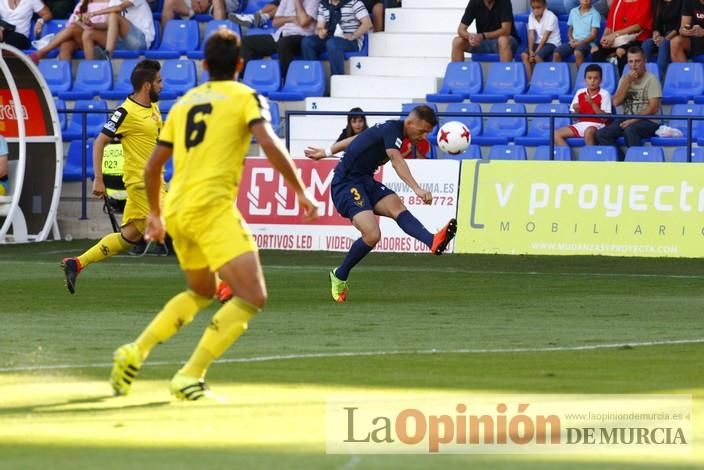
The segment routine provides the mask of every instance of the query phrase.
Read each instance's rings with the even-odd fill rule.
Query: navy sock
[[[396,222],[403,230],[407,234],[431,247],[433,241],[434,235],[429,232],[420,222],[420,221],[407,210],[405,210],[397,216]]]
[[[355,241],[349,250],[341,265],[335,270],[335,276],[339,279],[344,281],[348,279],[349,273],[353,267],[367,255],[373,248],[367,245],[361,237]]]

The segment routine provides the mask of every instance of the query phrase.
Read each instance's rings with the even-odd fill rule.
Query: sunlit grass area
[[[195,345],[216,306],[202,313],[188,328],[152,353],[129,397],[111,398],[107,378],[113,349],[135,337],[169,297],[180,291],[184,283],[173,258],[118,258],[88,268],[79,278],[77,295],[66,293],[57,261],[86,247],[87,242],[58,243],[0,248],[2,315],[0,348],[0,467],[5,468],[398,468],[700,468],[704,466],[704,373],[704,323],[701,319],[703,263],[698,260],[639,260],[608,258],[567,258],[468,256],[373,255],[353,273],[349,304],[337,305],[328,300],[327,270],[339,260],[341,254],[262,252],[271,301],[246,334],[209,372],[208,383],[227,402],[174,403],[167,390],[170,378]],[[491,394],[691,394],[693,399],[694,442],[692,455],[533,455],[325,455],[325,405],[330,396],[391,397],[409,393],[421,396],[449,393],[470,397]]]

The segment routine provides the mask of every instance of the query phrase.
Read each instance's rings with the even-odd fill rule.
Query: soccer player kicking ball
[[[120,136],[124,151],[124,165],[123,180],[127,193],[127,202],[123,214],[121,231],[104,236],[99,242],[78,257],[65,257],[61,263],[65,276],[65,285],[70,293],[75,294],[77,275],[90,264],[102,261],[114,255],[128,250],[141,240],[145,227],[145,221],[149,210],[144,185],[144,167],[153,149],[162,126],[161,114],[157,104],[162,87],[159,61],[145,59],[137,64],[131,75],[131,82],[135,91],[114,112],[95,140],[93,147],[93,157],[95,175],[92,192],[96,197],[103,198],[106,189],[102,172],[103,151],[116,135]],[[160,187],[163,193],[164,184],[162,179]]]
[[[273,167],[278,170],[295,193],[306,220],[317,219],[317,203],[308,195],[288,153],[271,128],[267,101],[252,89],[234,80],[244,64],[239,55],[240,39],[233,31],[221,28],[206,41],[204,68],[210,75],[210,80],[187,93],[172,108],[152,154],[145,168],[145,179],[150,210],[147,220],[146,239],[163,241],[166,227],[171,235],[180,266],[186,275],[187,288],[169,301],[134,342],[116,349],[110,383],[116,395],[127,395],[142,364],[156,344],[166,341],[211,303],[215,289],[215,271],[232,289],[235,295],[217,310],[191,357],[171,380],[171,393],[180,399],[195,400],[211,395],[204,381],[206,372],[212,362],[223,354],[238,337],[247,330],[248,324],[266,302],[267,292],[255,241],[234,203],[252,133],[265,152]],[[159,201],[161,172],[165,163],[173,154],[174,174],[164,208],[164,224]]]
[[[434,236],[408,211],[397,194],[373,178],[376,169],[390,160],[395,171],[425,204],[432,204],[432,194],[418,185],[400,151],[404,138],[408,138],[413,145],[426,138],[438,121],[434,112],[429,106],[421,105],[413,109],[405,120],[390,120],[367,129],[357,135],[335,143],[327,150],[309,147],[305,151],[306,157],[317,160],[346,149],[345,154],[335,169],[331,189],[333,203],[340,214],[350,219],[363,236],[354,242],[340,266],[330,271],[331,292],[334,302],[346,302],[348,294],[348,279],[351,269],[372,250],[381,238],[380,228],[375,215],[385,216],[394,219],[404,232],[427,245],[434,255],[443,254],[456,232],[456,219],[452,219]]]

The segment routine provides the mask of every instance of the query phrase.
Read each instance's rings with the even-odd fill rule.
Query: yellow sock
[[[206,330],[194,352],[188,361],[179,372],[190,377],[202,378],[212,362],[223,354],[248,327],[248,322],[258,313],[259,308],[239,298],[233,298],[216,312],[210,324]]]
[[[109,234],[104,237],[96,244],[78,257],[81,267],[83,268],[92,263],[101,261],[128,249],[133,246],[133,245],[122,237],[121,233],[118,232]]]
[[[182,327],[189,324],[193,319],[197,313],[205,308],[212,302],[212,298],[201,296],[190,290],[188,290],[173,297],[155,317],[139,337],[136,341],[136,343],[142,355],[142,360],[146,359],[149,353],[154,346],[159,343],[164,342],[172,336]]]

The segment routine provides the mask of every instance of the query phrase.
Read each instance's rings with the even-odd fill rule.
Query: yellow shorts
[[[144,183],[126,185],[127,198],[122,219],[122,226],[128,225],[129,223],[133,223],[135,227],[140,233],[144,234],[147,217],[149,213],[149,206],[145,187]],[[166,193],[163,184],[161,190],[160,200],[164,201]]]
[[[240,255],[258,250],[256,243],[246,223],[239,212],[232,203],[204,210],[186,211],[166,215],[165,220],[167,230],[172,239],[180,267],[184,270],[199,270],[207,267],[213,272],[217,271],[225,264]]]

